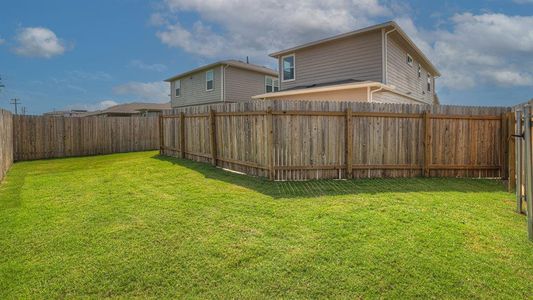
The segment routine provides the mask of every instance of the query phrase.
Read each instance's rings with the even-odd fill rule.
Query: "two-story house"
[[[177,75],[167,79],[165,81],[170,83],[170,98],[172,107],[179,107],[206,104],[214,104],[224,102],[231,102],[250,101],[252,96],[262,94],[279,91],[279,87],[278,72],[268,68],[235,60],[224,60],[200,67]]]
[[[425,103],[430,104],[439,103],[435,91],[435,78],[441,76],[437,69],[399,26],[394,22],[389,22],[312,42],[274,53],[269,55],[279,60],[280,92],[256,95],[253,99],[317,100],[380,102],[405,103]]]

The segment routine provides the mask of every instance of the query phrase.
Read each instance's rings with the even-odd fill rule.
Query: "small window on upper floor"
[[[406,61],[408,65],[413,66],[413,59],[411,55],[407,54],[407,56]]]
[[[431,91],[431,74],[429,73],[427,73],[427,90],[428,92]]]
[[[180,97],[181,95],[181,80],[176,80],[175,83],[175,97]]]
[[[292,54],[287,56],[282,57],[282,81],[290,81],[295,80],[295,56],[296,55]]]
[[[276,78],[268,76],[266,76],[265,79],[265,89],[266,93],[277,92],[279,91],[279,80]]]
[[[422,73],[422,71],[420,63],[418,66],[418,77],[420,80]]]
[[[206,73],[206,91],[212,91],[214,88],[214,71],[212,70],[208,70]]]

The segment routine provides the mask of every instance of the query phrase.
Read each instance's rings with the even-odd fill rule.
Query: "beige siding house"
[[[172,107],[179,107],[226,102],[232,102],[249,101],[255,95],[278,91],[279,87],[278,74],[276,71],[265,67],[234,60],[225,60],[204,66],[172,77],[165,80],[170,83],[170,98]]]
[[[411,103],[431,104],[439,102],[435,92],[435,78],[440,76],[439,72],[424,54],[395,22],[388,22],[306,44],[271,54],[270,56],[277,59],[280,72],[280,91],[276,93],[260,94],[253,97],[255,99],[319,100],[376,102]]]

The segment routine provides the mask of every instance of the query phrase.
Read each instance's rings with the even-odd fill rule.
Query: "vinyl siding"
[[[265,74],[259,73],[229,66],[225,70],[225,100],[231,102],[235,102],[250,101],[252,96],[262,94],[266,92],[265,83]]]
[[[319,83],[323,83],[332,82],[349,79],[374,81],[381,82],[382,78],[382,52],[381,31],[375,31],[356,36],[330,42],[295,51],[295,80],[287,82],[280,82],[280,86],[281,90],[299,86],[304,86]],[[278,66],[282,73],[281,56],[278,61]]]
[[[408,48],[393,35],[390,35],[387,40],[387,84],[395,86],[399,91],[414,97],[429,104],[433,103],[435,86],[434,82],[434,78],[432,78],[432,85],[430,93],[427,90],[427,69],[421,64],[422,74],[421,78],[418,78],[418,67],[420,60],[414,52],[409,52],[413,59],[413,66],[408,65],[406,59],[407,61]]]
[[[171,103],[172,107],[188,106],[221,102],[221,66],[217,66],[212,69],[214,73],[214,87],[212,91],[206,91],[206,86],[205,82],[206,76],[206,72],[208,69],[191,74],[181,78],[181,97],[175,97],[175,81],[171,83]]]

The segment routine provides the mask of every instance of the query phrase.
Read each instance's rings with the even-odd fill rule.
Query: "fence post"
[[[66,124],[66,118],[64,116],[60,118],[62,118],[63,132],[62,136],[63,150],[63,155],[66,156],[67,154],[67,147],[66,142],[67,138],[66,137],[67,133]]]
[[[217,164],[217,155],[216,134],[216,123],[215,119],[216,115],[215,111],[212,109],[210,109],[209,114],[210,134],[210,141],[211,155],[211,159],[212,165],[216,166]]]
[[[163,117],[160,113],[159,118],[159,127],[160,147],[160,155],[163,155],[164,153],[164,141],[163,124]]]
[[[508,131],[508,136],[510,137],[506,142],[508,145],[508,157],[507,162],[508,166],[508,191],[510,192],[514,189],[516,182],[516,167],[515,162],[517,158],[516,155],[516,139],[511,137],[511,133],[516,132],[515,128],[515,124],[516,120],[514,112],[509,112],[507,116],[508,126],[507,125]]]
[[[521,136],[520,138],[515,138],[516,142],[515,148],[516,156],[516,184],[515,188],[516,192],[517,212],[521,214],[523,210],[522,207],[523,202],[522,201],[522,176],[523,174],[522,155],[523,140]],[[518,110],[516,112],[516,126],[515,133],[518,137],[522,135],[522,112]]]
[[[345,142],[345,155],[346,171],[346,175],[348,179],[352,179],[353,173],[352,167],[353,167],[352,161],[353,153],[353,144],[352,139],[353,135],[352,116],[352,111],[351,107],[346,108],[345,124],[346,128],[345,131],[346,135]]]
[[[533,240],[533,181],[532,151],[531,120],[531,108],[529,104],[524,107],[524,132],[525,152],[524,156],[525,168],[525,182],[526,192],[527,214],[527,220],[528,236],[531,242]]]
[[[180,112],[179,117],[180,115],[180,156],[181,158],[185,158],[185,117],[184,112]]]
[[[424,153],[423,160],[424,158],[423,176],[425,177],[429,177],[430,175],[430,171],[429,166],[430,168],[431,154],[431,124],[430,113],[426,110],[423,115],[424,129]]]
[[[267,148],[268,170],[268,175],[270,180],[274,180],[275,176],[274,164],[273,157],[274,153],[273,144],[273,119],[272,108],[268,106],[266,118],[267,126]]]

